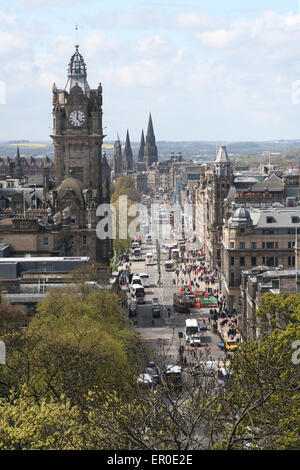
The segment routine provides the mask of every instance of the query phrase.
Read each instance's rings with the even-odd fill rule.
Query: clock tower
[[[58,89],[54,83],[53,88],[53,135],[55,163],[55,178],[57,187],[67,178],[71,177],[79,180],[83,187],[97,190],[99,200],[101,193],[101,162],[103,137],[102,120],[102,87],[100,83],[97,89],[90,89],[87,79],[87,71],[85,62],[76,45],[75,52],[71,58],[68,69],[68,80],[64,89]]]

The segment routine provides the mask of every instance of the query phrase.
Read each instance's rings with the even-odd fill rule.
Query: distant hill
[[[244,156],[255,157],[261,155],[265,152],[278,153],[288,153],[290,157],[299,155],[300,140],[277,140],[273,141],[229,142],[217,141],[180,141],[176,142],[162,141],[157,142],[159,157],[162,161],[169,159],[171,153],[181,153],[185,159],[190,159],[199,158],[203,160],[213,160],[220,145],[226,145],[228,153],[232,159]],[[14,140],[7,142],[0,142],[0,157],[12,157],[16,155],[16,147],[19,146],[21,155],[34,157],[48,155],[50,158],[54,156],[54,149],[51,141],[42,142],[36,142],[24,140]],[[112,161],[113,155],[114,141],[104,141],[103,150],[106,154],[108,159]],[[131,143],[134,156],[137,157],[140,145],[139,141]]]

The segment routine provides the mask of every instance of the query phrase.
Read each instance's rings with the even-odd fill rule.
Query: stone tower
[[[53,135],[55,162],[55,176],[56,186],[60,185],[64,179],[71,176],[77,179],[82,183],[84,188],[91,188],[96,189],[100,195],[99,185],[101,185],[101,160],[103,139],[102,118],[102,88],[101,84],[95,89],[90,89],[87,79],[87,69],[83,58],[78,50],[79,46],[75,45],[76,50],[69,63],[67,83],[65,89],[57,89],[55,83],[52,90],[53,96]]]
[[[120,139],[118,135],[117,138],[117,139],[114,144],[114,150],[113,163],[113,167],[114,177],[116,178],[121,175],[122,171],[122,149]]]
[[[212,257],[211,261],[213,267],[221,267],[221,248],[224,212],[224,204],[229,192],[231,186],[233,182],[233,177],[232,164],[227,153],[226,146],[221,146],[218,153],[212,169],[210,198],[209,205],[210,209],[209,214],[211,238],[212,242]]]
[[[133,155],[131,147],[129,135],[129,131],[127,130],[125,147],[123,155],[123,163],[122,168],[123,172],[133,171]]]
[[[144,160],[147,166],[148,167],[149,167],[154,163],[158,161],[158,153],[157,149],[155,136],[153,126],[151,113],[150,112],[149,119],[147,133],[145,146],[144,151]]]

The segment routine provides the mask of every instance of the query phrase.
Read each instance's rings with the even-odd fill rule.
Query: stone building
[[[267,266],[268,268],[295,269],[296,263],[295,247],[296,245],[296,231],[300,223],[300,207],[294,208],[279,207],[276,203],[271,209],[254,209],[238,208],[224,225],[222,241],[222,274],[223,292],[230,308],[240,308],[240,295],[241,271],[252,269],[258,266]]]
[[[269,292],[275,294],[283,292],[289,295],[300,293],[300,271],[269,268],[265,266],[261,266],[246,270],[241,272],[241,311],[239,324],[241,333],[244,340],[249,339],[258,339],[266,330],[262,326],[260,321],[255,312],[261,307],[263,295]],[[280,324],[281,328],[287,326]]]
[[[56,188],[46,195],[54,215],[54,220],[62,217],[65,211],[69,211],[70,215],[71,247],[71,255],[78,256],[88,256],[93,260],[107,263],[112,255],[110,242],[100,240],[97,236],[96,231],[97,224],[100,220],[96,213],[98,206],[104,202],[102,185],[110,180],[107,158],[102,156],[103,131],[102,124],[102,87],[101,82],[97,89],[90,89],[87,79],[87,68],[77,45],[69,64],[67,86],[63,89],[58,89],[54,83],[53,92],[53,136],[55,163],[55,178]]]

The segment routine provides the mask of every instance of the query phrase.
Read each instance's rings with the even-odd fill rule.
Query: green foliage
[[[48,400],[43,399],[38,403],[33,401],[24,386],[22,392],[19,396],[12,393],[8,400],[0,399],[0,450],[73,450],[85,448],[84,427],[80,422],[80,414],[77,408],[71,406],[70,401],[62,397],[60,401]]]
[[[127,355],[127,351],[134,340],[132,331],[120,313],[120,303],[117,295],[107,291],[90,289],[90,293],[84,296],[76,292],[65,292],[59,291],[48,294],[43,302],[39,304],[37,313],[30,323],[28,331],[24,334],[7,336],[5,338],[8,353],[7,366],[0,368],[0,388],[2,396],[7,396],[8,391],[12,388],[20,391],[24,382],[27,384],[29,392],[37,399],[44,397],[56,398],[63,394],[71,400],[72,404],[76,404],[81,407],[85,407],[85,397],[88,391],[101,384],[102,390],[117,390],[120,395],[126,395],[128,381],[132,374],[132,369]]]

